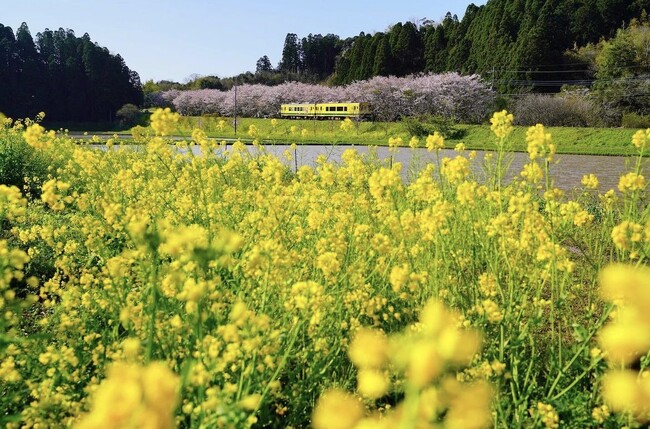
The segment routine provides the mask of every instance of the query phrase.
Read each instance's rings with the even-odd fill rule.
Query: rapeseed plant
[[[218,145],[197,128],[191,142],[201,146],[201,156],[165,140],[178,121],[171,111],[159,110],[152,119],[152,131],[136,131],[146,145],[137,151],[118,142],[107,152],[81,146],[67,136],[45,132],[27,120],[0,127],[0,141],[19,141],[52,165],[47,174],[27,180],[24,189],[0,185],[0,410],[0,422],[7,427],[257,427],[376,428],[423,427],[632,427],[648,420],[646,385],[648,343],[645,288],[650,243],[650,222],[641,158],[647,135],[636,134],[633,143],[641,152],[633,168],[622,176],[620,189],[598,193],[596,176],[583,179],[588,192],[573,194],[554,188],[550,166],[555,144],[540,125],[529,130],[530,162],[522,172],[506,175],[512,116],[499,111],[492,120],[499,153],[486,161],[487,179],[475,175],[473,156],[465,151],[423,167],[408,181],[401,163],[393,161],[404,142],[394,141],[389,161],[346,149],[338,164],[321,157],[312,165],[290,167],[263,147],[250,150],[241,142]],[[445,139],[437,133],[426,138],[426,149],[439,153]],[[603,269],[600,294],[596,280]]]

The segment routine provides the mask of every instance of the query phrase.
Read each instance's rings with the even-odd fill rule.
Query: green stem
[[[279,377],[280,371],[284,369],[289,356],[293,351],[293,347],[297,339],[299,330],[303,323],[303,321],[293,326],[292,330],[293,330],[291,339],[286,347],[280,363],[277,367],[270,381],[266,385],[261,395],[260,400],[256,408],[251,414],[255,414],[259,409],[270,389],[271,384]]]
[[[547,394],[547,398],[552,394],[561,379],[567,372],[589,344],[590,341],[598,331],[608,318],[613,306],[611,304],[605,311],[603,315],[597,324],[590,333],[570,360],[558,374],[554,380]],[[590,366],[578,379],[582,378],[591,368]],[[572,387],[577,381],[569,385]],[[562,395],[568,389],[564,389]],[[556,395],[553,399],[560,397]]]

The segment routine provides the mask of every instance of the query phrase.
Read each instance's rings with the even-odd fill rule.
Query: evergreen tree
[[[366,36],[366,40],[367,38],[365,49],[362,58],[361,66],[357,75],[357,80],[363,80],[368,79],[373,76],[373,72],[375,59],[378,46],[381,39],[380,33],[378,33],[373,36]]]
[[[336,64],[336,66],[333,80],[335,84],[340,85],[348,83],[348,75],[350,74],[351,62],[348,54],[346,53],[340,57]]]
[[[25,116],[34,117],[39,111],[39,106],[44,105],[44,99],[43,95],[39,90],[43,85],[43,71],[37,50],[27,24],[23,22],[16,32],[16,58],[18,69],[16,88],[14,87],[16,107],[20,112],[25,112]]]
[[[432,33],[427,43],[426,50],[426,71],[438,73],[442,72],[446,70],[447,56],[447,39],[445,33],[445,25],[438,25]]]
[[[349,61],[350,63],[349,70],[345,78],[344,82],[347,83],[357,80],[359,80],[359,78],[363,73],[362,64],[363,60],[363,56],[366,48],[367,40],[363,31],[356,40],[350,52]]]
[[[288,33],[285,39],[284,45],[282,53],[282,58],[278,68],[282,71],[288,73],[298,73],[301,68],[301,48],[299,40],[295,33]]]
[[[401,31],[401,30],[403,26],[401,22],[398,22],[398,23],[392,26],[388,32],[390,43],[391,51],[392,55],[395,52]]]
[[[269,58],[267,55],[263,56],[257,60],[256,67],[256,73],[260,73],[269,72],[273,71],[273,68]]]
[[[0,24],[0,82],[3,82],[0,85],[0,111],[10,116],[14,115],[16,103],[16,96],[15,92],[18,82],[18,69],[15,58],[16,46],[16,41],[13,31],[10,27],[6,27]]]
[[[336,60],[340,53],[342,48],[340,38],[333,34],[326,34],[320,41],[320,48],[317,57],[318,61],[318,76],[322,79],[332,74],[335,68]]]
[[[389,76],[391,68],[391,58],[390,41],[388,36],[382,33],[378,33],[378,44],[376,50],[373,67],[373,76]]]
[[[411,22],[407,22],[402,25],[393,48],[393,56],[396,66],[395,72],[399,76],[415,73],[422,70],[423,54],[423,42],[420,34],[416,26]]]

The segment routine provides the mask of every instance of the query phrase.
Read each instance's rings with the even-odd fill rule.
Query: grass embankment
[[[266,142],[283,142],[309,144],[346,144],[387,146],[389,137],[401,136],[406,146],[411,137],[403,123],[360,122],[355,124],[355,129],[347,132],[340,129],[341,121],[285,120],[279,119],[274,127],[271,119],[239,118],[236,135],[230,118],[182,117],[179,123],[183,133],[189,136],[194,128],[201,128],[212,138],[233,138],[238,137],[244,140],[253,138],[248,134],[251,124],[257,129],[257,137]],[[629,144],[636,129],[609,128],[547,127],[557,145],[559,153],[611,155],[631,155],[635,153]],[[446,146],[452,148],[457,144],[463,142],[469,150],[494,150],[494,138],[489,125],[457,125],[463,138],[446,138]],[[509,140],[514,142],[512,151],[526,151],[525,135],[528,127],[520,126],[514,129],[513,134]],[[224,121],[220,129],[219,121]],[[424,147],[424,137],[420,143]]]
[[[278,119],[275,127],[270,119],[248,118],[239,118],[236,133],[231,118],[199,117],[182,117],[177,132],[173,134],[178,137],[190,137],[193,130],[199,128],[205,131],[209,137],[219,139],[233,139],[238,138],[248,144],[255,136],[265,144],[282,143],[315,144],[340,144],[388,146],[388,137],[401,137],[406,146],[411,138],[404,123],[398,122],[357,122],[352,131],[343,131],[340,127],[342,122],[329,120],[323,121]],[[612,128],[547,127],[557,145],[557,153],[630,156],[636,154],[629,144],[636,129]],[[446,138],[446,147],[451,148],[462,142],[471,150],[494,150],[494,138],[488,124],[476,125],[462,124],[454,127],[462,137]],[[528,126],[516,126],[509,141],[513,142],[511,151],[526,152],[525,136]],[[132,134],[130,130],[94,132],[88,128],[88,134],[111,135],[117,132],[122,137]],[[253,125],[258,131],[251,135],[249,131]],[[421,136],[420,146],[424,146],[425,136]]]

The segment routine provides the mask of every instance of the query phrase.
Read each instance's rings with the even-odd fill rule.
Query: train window
[[[337,106],[337,111],[343,111],[343,107],[341,106]]]

